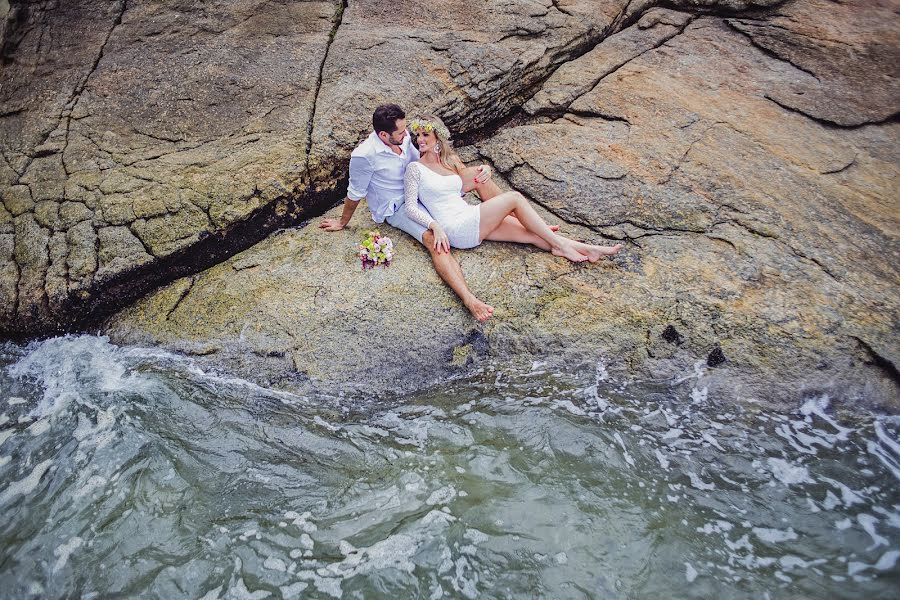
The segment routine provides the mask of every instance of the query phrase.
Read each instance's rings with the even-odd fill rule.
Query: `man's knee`
[[[422,234],[422,243],[426,250],[430,253],[433,260],[439,260],[443,255],[435,247],[435,240],[433,231],[429,229]]]

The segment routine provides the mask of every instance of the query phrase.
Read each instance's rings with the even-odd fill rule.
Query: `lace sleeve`
[[[433,220],[428,214],[418,208],[418,193],[421,173],[417,163],[410,163],[406,169],[404,182],[405,198],[405,212],[408,217],[424,227],[428,228]]]

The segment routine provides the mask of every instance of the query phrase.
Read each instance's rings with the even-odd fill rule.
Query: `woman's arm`
[[[486,200],[501,192],[498,187],[490,180],[492,174],[490,168],[486,165],[482,165],[471,167],[464,167],[459,174],[463,182],[463,193],[467,193],[480,187],[479,191],[479,196],[485,195],[488,197],[482,197],[481,200]],[[486,184],[488,184],[492,190],[496,189],[496,194],[490,191],[485,193]]]
[[[418,163],[410,163],[407,168],[404,179],[404,190],[405,196],[404,209],[407,216],[412,220],[433,231],[434,235],[434,249],[439,253],[443,251],[450,252],[450,246],[448,237],[438,222],[429,215],[418,208],[419,195],[418,191],[421,174]]]
[[[431,224],[434,220],[429,215],[418,208],[418,200],[419,196],[418,192],[421,174],[417,163],[410,163],[406,170],[404,180],[404,188],[405,200],[404,207],[406,215],[411,219],[424,227],[429,228]]]

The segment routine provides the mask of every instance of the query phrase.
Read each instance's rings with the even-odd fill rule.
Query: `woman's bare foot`
[[[560,244],[551,247],[551,251],[553,255],[563,257],[573,262],[583,262],[589,260],[589,257],[578,250],[576,244],[569,240],[562,239]]]
[[[492,315],[494,311],[493,307],[485,303],[473,295],[470,300],[463,302],[475,319],[481,322],[483,322],[489,319]]]
[[[617,244],[613,246],[604,246],[592,245],[581,242],[573,242],[580,253],[588,257],[588,260],[593,263],[604,257],[610,257],[616,255],[623,248],[623,244]]]

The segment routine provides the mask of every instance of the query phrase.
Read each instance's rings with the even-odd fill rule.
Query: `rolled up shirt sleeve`
[[[350,200],[358,201],[366,196],[368,188],[373,172],[373,168],[369,160],[363,156],[352,156],[350,161],[349,174],[349,182],[347,196]]]

